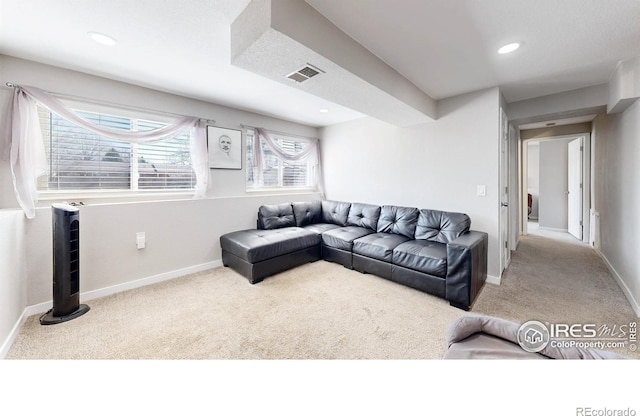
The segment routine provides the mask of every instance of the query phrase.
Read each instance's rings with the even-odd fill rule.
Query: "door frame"
[[[520,187],[519,192],[520,200],[518,206],[520,222],[519,227],[520,235],[528,235],[527,228],[528,217],[527,213],[528,165],[528,161],[527,142],[543,141],[583,137],[583,159],[582,163],[583,167],[582,173],[583,191],[582,217],[583,217],[583,234],[582,242],[591,244],[591,215],[592,217],[591,202],[592,185],[591,176],[592,165],[591,154],[591,133],[580,133],[576,134],[555,136],[519,140],[519,165]]]
[[[583,156],[584,148],[584,137],[580,136],[568,143],[568,155],[567,170],[568,174],[567,183],[567,224],[568,232],[576,238],[582,241],[584,233],[584,213],[583,208],[584,200],[583,196],[584,180],[583,169],[584,171],[584,160]]]
[[[500,278],[509,265],[511,260],[511,245],[509,241],[510,225],[510,212],[511,208],[509,203],[511,198],[510,183],[511,174],[510,165],[511,152],[510,151],[510,128],[508,119],[506,113],[502,107],[500,107],[499,146],[499,196],[498,200],[499,206],[499,233],[500,255]]]

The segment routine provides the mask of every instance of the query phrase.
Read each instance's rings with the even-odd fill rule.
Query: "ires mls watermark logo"
[[[549,344],[550,338],[550,332],[544,324],[538,321],[528,321],[521,325],[517,334],[517,340],[521,347],[526,351],[535,353],[541,351]]]
[[[626,348],[632,351],[637,351],[637,322],[633,321],[622,325],[611,325],[603,324],[599,325],[591,323],[581,324],[551,323],[532,320],[521,325],[517,334],[518,343],[527,352],[539,352],[548,346],[560,348],[573,348],[571,347],[598,349],[621,349]]]

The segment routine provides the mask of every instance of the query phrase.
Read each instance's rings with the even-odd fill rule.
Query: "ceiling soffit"
[[[293,0],[252,0],[231,26],[231,61],[233,65],[320,97],[378,119],[403,127],[433,121],[436,117],[436,104],[434,100],[381,60],[339,29],[307,3]],[[287,77],[309,64],[318,73],[308,79],[296,73],[293,77],[304,82],[298,82]]]

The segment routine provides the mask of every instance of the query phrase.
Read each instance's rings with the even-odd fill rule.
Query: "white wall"
[[[499,165],[499,89],[494,88],[438,101],[438,121],[408,128],[400,128],[369,118],[365,118],[321,129],[322,157],[327,198],[378,204],[390,204],[464,212],[472,218],[472,229],[489,232],[489,259],[488,274],[496,278],[500,276],[498,171]],[[477,185],[487,185],[487,197],[476,196]]]
[[[219,236],[223,233],[244,228],[255,228],[258,207],[263,204],[320,198],[318,193],[275,194],[247,193],[245,189],[245,162],[241,170],[211,170],[208,198],[201,200],[186,200],[108,203],[86,199],[87,205],[80,208],[81,234],[81,300],[88,292],[101,293],[113,287],[125,288],[142,279],[175,275],[220,264]],[[243,124],[308,136],[318,136],[318,129],[260,115],[67,70],[0,55],[0,85],[10,82],[36,86],[52,92],[130,107],[215,119],[219,126],[237,128]],[[3,161],[0,165],[0,249],[0,316],[0,342],[6,338],[6,332],[26,307],[51,301],[52,270],[51,201],[41,202],[34,220],[24,220],[15,198],[8,164]],[[0,110],[5,108],[11,96],[11,90],[0,86]],[[135,237],[138,231],[146,232],[147,248],[136,250]],[[6,125],[4,110],[0,119],[0,125]]]
[[[22,212],[0,210],[0,357],[4,356],[8,350],[11,341],[10,337],[17,324],[26,304],[26,280],[27,275],[26,258],[26,244],[24,234],[24,216]]]
[[[566,193],[568,189],[568,143],[575,138],[570,139],[563,139],[540,141],[539,161],[540,165],[539,172],[539,193],[538,218],[539,226],[543,228],[566,231],[568,228],[568,198]]]
[[[599,250],[633,306],[637,315],[640,316],[640,217],[640,100],[618,115],[598,115],[593,123],[592,145],[594,156],[593,183],[594,209],[599,215]]]
[[[528,188],[526,192],[532,194],[532,211],[529,217],[532,219],[538,219],[539,188],[540,186],[539,182],[540,168],[540,142],[527,142],[528,147],[527,156],[528,154],[527,169],[528,170],[527,183]]]

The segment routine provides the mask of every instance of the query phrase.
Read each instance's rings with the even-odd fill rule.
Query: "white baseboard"
[[[486,283],[488,283],[496,285],[500,285],[501,283],[501,277],[491,276],[492,275],[487,275]]]
[[[136,280],[108,287],[87,292],[80,292],[80,302],[83,302],[111,295],[117,293],[165,281],[206,270],[222,266],[222,261],[219,260],[202,264],[172,271],[165,273]],[[28,316],[40,313],[44,313],[52,308],[52,300],[44,303],[28,306],[25,310]]]
[[[607,267],[614,277],[619,286],[622,290],[625,296],[629,302],[633,310],[637,317],[640,317],[640,305],[633,295],[628,287],[624,281],[603,253],[597,249],[593,249],[602,259]]]
[[[198,265],[172,271],[153,276],[148,277],[105,288],[79,294],[81,301],[86,301],[133,289],[165,281],[170,280],[190,274],[199,272],[222,266],[222,260],[216,260],[216,261],[205,263]]]
[[[0,348],[0,359],[4,359],[9,350],[18,334],[20,329],[26,320],[29,315],[27,314],[27,310],[25,309],[14,325],[12,329],[9,334]]]
[[[88,292],[80,293],[80,301],[82,302],[107,296],[113,294],[157,283],[173,279],[194,273],[222,266],[222,260],[215,261],[172,271],[116,285]],[[26,319],[32,315],[45,313],[52,308],[52,301],[48,301],[40,304],[32,305],[26,307],[17,321],[0,349],[0,359],[4,359]]]

